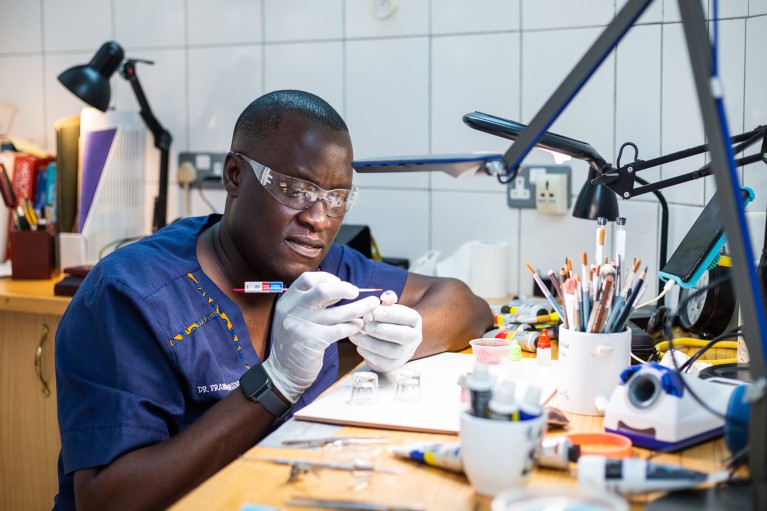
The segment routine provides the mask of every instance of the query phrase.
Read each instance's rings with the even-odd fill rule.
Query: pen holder
[[[46,230],[10,231],[12,280],[42,280],[51,278],[54,268],[54,244],[53,235]]]
[[[631,332],[628,328],[622,332],[614,333],[590,333],[575,331],[560,327],[559,331],[558,348],[559,383],[557,392],[559,408],[568,412],[585,415],[604,415],[605,408],[614,389],[621,383],[620,376],[623,370],[630,366]]]

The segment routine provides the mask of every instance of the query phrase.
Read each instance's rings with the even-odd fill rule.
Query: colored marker
[[[581,266],[582,304],[583,317],[587,319],[590,315],[590,310],[589,277],[589,269],[587,259],[587,253],[584,251],[581,256]],[[581,325],[585,331],[587,325]]]
[[[554,287],[557,294],[563,305],[564,305],[564,296],[561,289],[560,284],[556,275],[552,269],[548,269],[548,275]],[[567,317],[563,315],[562,320],[565,328],[569,328],[568,327]],[[547,321],[549,321],[545,319],[540,321],[536,320],[532,321],[536,323]]]
[[[603,264],[604,243],[605,239],[605,226],[607,223],[607,219],[604,217],[599,217],[597,220],[598,226],[596,230],[596,238],[595,259],[595,263],[599,265]]]
[[[615,255],[617,275],[616,276],[615,287],[616,291],[622,289],[623,277],[623,273],[625,269],[626,237],[626,218],[622,217],[617,217],[616,222],[617,229]]]
[[[538,274],[533,269],[529,263],[526,263],[526,266],[533,276],[537,284],[543,293],[546,298],[552,306],[554,310],[558,314],[560,318],[565,318],[564,314],[562,310],[545,285]]]
[[[631,289],[631,293],[626,300],[624,307],[616,320],[613,328],[613,332],[621,332],[626,328],[633,306],[637,299],[640,290],[646,278],[647,267],[645,268],[639,278],[635,280]]]

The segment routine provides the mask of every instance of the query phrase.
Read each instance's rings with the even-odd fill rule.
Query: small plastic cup
[[[498,365],[505,364],[509,359],[509,354],[512,341],[505,339],[480,338],[469,341],[476,362],[488,365]]]
[[[359,371],[352,374],[352,387],[350,403],[356,405],[367,405],[377,403],[378,399],[378,376],[376,373],[367,371]]]
[[[395,378],[396,383],[395,392],[395,400],[399,402],[410,403],[420,402],[421,398],[421,375],[419,371],[408,369],[401,369],[396,373]]]

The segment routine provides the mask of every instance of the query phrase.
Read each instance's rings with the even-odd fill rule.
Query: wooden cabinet
[[[57,416],[54,364],[54,338],[61,316],[70,299],[52,296],[53,281],[14,281],[4,278],[0,283],[0,510],[49,510],[53,505],[53,497],[57,491],[57,462],[60,445]]]

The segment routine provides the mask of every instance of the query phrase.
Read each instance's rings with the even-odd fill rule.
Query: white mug
[[[628,328],[622,332],[614,333],[589,333],[569,330],[560,326],[558,338],[558,366],[559,382],[557,391],[558,407],[567,412],[585,415],[604,415],[605,408],[613,390],[619,385],[621,372],[631,365],[631,330]]]
[[[536,418],[522,421],[508,421],[480,418],[465,412],[461,414],[460,435],[462,465],[465,473],[475,491],[481,495],[494,496],[503,489],[523,485],[529,480],[540,452],[540,446],[546,423],[546,413]]]

